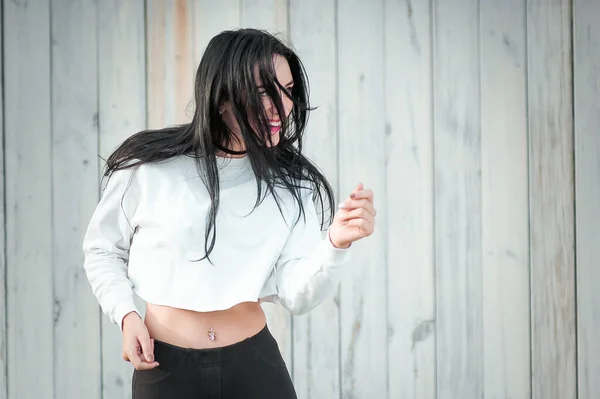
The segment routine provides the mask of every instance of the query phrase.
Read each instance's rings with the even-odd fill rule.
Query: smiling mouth
[[[272,120],[268,122],[270,123],[270,128],[271,134],[273,134],[278,133],[281,129],[281,121],[279,120],[276,121]]]

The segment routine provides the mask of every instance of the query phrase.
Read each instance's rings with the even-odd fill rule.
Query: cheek
[[[270,99],[267,97],[265,98],[263,98],[262,101],[263,108],[266,110],[271,110],[269,109],[274,108],[274,106]]]
[[[284,108],[286,115],[288,118],[293,108],[293,104],[292,100],[286,97],[284,100],[283,105],[284,103]]]

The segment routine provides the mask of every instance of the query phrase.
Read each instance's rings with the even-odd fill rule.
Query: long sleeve
[[[320,221],[317,215],[315,206],[310,195],[306,195],[303,201],[306,219],[301,217],[292,230],[280,255],[276,264],[275,277],[280,303],[293,314],[300,315],[308,312],[318,305],[331,293],[335,290],[346,270],[346,265],[349,261],[350,249],[339,249],[333,246],[328,235],[324,238],[321,237]]]
[[[127,269],[129,254],[129,248],[135,227],[130,224],[138,204],[136,185],[132,183],[132,169],[123,169],[113,173],[92,216],[83,241],[83,251],[85,256],[84,267],[90,286],[104,314],[108,316],[111,322],[118,325],[122,330],[122,321],[125,315],[134,311],[140,314],[133,300],[133,285],[128,278]]]

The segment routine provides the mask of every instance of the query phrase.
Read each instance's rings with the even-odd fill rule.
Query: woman
[[[334,209],[333,189],[318,169],[302,153],[302,137],[309,109],[307,84],[302,64],[294,52],[268,33],[249,29],[222,32],[210,41],[198,69],[195,84],[196,109],[191,124],[137,133],[126,140],[106,161],[108,182],[84,238],[85,269],[93,291],[104,313],[122,329],[124,359],[134,364],[133,399],[174,398],[296,398],[287,367],[268,328],[260,301],[278,302],[295,315],[309,312],[334,290],[345,271],[352,242],[372,234],[375,214],[372,192],[359,184],[334,214],[324,218],[325,208]],[[133,301],[133,291],[148,303],[144,321]],[[329,225],[326,238],[320,238],[324,225]]]

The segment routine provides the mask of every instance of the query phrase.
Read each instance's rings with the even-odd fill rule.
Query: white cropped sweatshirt
[[[103,311],[111,321],[121,327],[123,317],[133,311],[140,313],[133,301],[134,292],[146,302],[202,312],[227,309],[241,302],[254,301],[279,302],[294,315],[306,313],[323,301],[338,284],[352,249],[336,249],[327,236],[322,237],[319,218],[308,189],[302,200],[306,217],[297,220],[298,208],[290,194],[284,190],[279,191],[283,217],[273,197],[269,195],[253,210],[257,197],[256,181],[248,158],[217,158],[220,182],[220,202],[216,220],[216,242],[210,257],[212,264],[204,258],[206,215],[211,206],[208,193],[197,172],[193,157],[182,156],[165,161],[117,171],[111,177],[93,214],[83,241],[84,267],[93,292]]]

